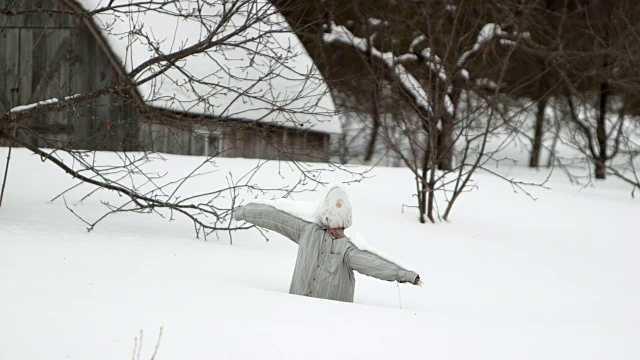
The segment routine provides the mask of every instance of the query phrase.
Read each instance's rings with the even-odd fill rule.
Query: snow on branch
[[[57,103],[59,100],[56,98],[51,98],[53,99],[49,99],[35,103],[25,105],[17,106],[9,110],[10,113],[14,113],[26,111],[30,110],[42,105],[45,105]]]
[[[427,38],[425,35],[421,34],[414,39],[411,43],[409,47],[409,52],[415,55],[417,59],[425,63],[429,68],[432,72],[436,73],[441,80],[445,82],[448,82],[448,77],[443,66],[442,60],[438,56],[430,47],[426,47],[418,52],[419,45],[427,40]]]
[[[435,52],[433,52],[430,47],[425,47],[419,54],[419,58],[429,67],[431,71],[437,74],[442,81],[446,82],[448,81],[448,77],[446,73],[441,60]]]
[[[469,58],[480,50],[483,45],[491,41],[495,37],[504,34],[504,32],[497,24],[493,23],[488,23],[483,26],[478,35],[476,41],[470,50],[464,52],[457,62],[458,66],[462,67],[466,63]]]
[[[411,43],[409,49],[409,51],[413,53],[415,48],[421,43],[424,41],[428,40],[427,39],[425,35],[418,35]]]
[[[28,111],[38,107],[39,106],[54,104],[58,103],[60,101],[56,98],[52,98],[50,99],[44,100],[39,102],[25,105],[17,106],[9,110],[9,113],[14,113]],[[74,99],[75,98],[81,95],[79,94],[65,97],[64,98],[65,101]]]
[[[527,32],[520,33],[516,32],[508,32],[503,30],[498,24],[492,23],[488,23],[483,26],[478,35],[476,41],[469,51],[464,52],[457,62],[458,66],[462,68],[469,59],[480,51],[482,47],[495,39],[499,39],[501,44],[507,46],[513,46],[517,43],[514,39],[520,38],[529,39],[531,35]]]
[[[369,50],[367,39],[357,37],[344,27],[333,22],[331,23],[331,32],[323,34],[323,39],[325,43],[332,44],[340,44],[350,46],[364,54],[368,54],[385,65],[387,69],[392,71],[395,78],[403,89],[413,100],[419,109],[429,114],[432,113],[429,96],[416,78],[406,70],[402,63],[408,60],[407,55],[403,55],[399,57],[390,52],[382,52],[372,46]]]
[[[377,18],[368,18],[367,21],[368,26],[372,27],[373,28],[377,28],[385,26],[388,26],[388,22]]]

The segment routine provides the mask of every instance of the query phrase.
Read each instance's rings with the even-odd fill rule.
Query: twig
[[[159,332],[158,338],[154,352],[151,358],[151,360],[155,360],[158,353],[163,333],[163,328],[161,325]]]
[[[7,160],[4,173],[2,187],[0,194],[0,208],[2,205],[2,203],[4,195],[7,178],[11,156],[12,149],[13,145],[13,140],[12,140],[9,147],[8,151]]]
[[[143,330],[141,329],[140,331],[139,346],[137,355],[136,360],[140,360],[140,356],[143,343]]]
[[[138,347],[138,339],[136,336],[134,339],[134,344],[132,356],[132,360],[136,360],[137,358],[137,353],[139,352]]]
[[[227,178],[227,183],[228,183],[231,195],[231,211],[232,213],[235,206],[236,196],[235,187],[233,181],[233,176],[231,172],[229,172],[229,176]],[[233,232],[229,231],[229,237],[230,245],[233,245],[233,238],[232,233]],[[231,215],[229,218],[229,222],[228,227],[232,227],[231,226],[233,220]]]
[[[69,207],[64,196],[62,197],[66,208],[75,216],[87,225],[88,225],[87,231],[90,232],[93,228],[94,224],[92,224],[87,221],[76,213],[74,210]]]

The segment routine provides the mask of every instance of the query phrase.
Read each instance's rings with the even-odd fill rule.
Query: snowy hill
[[[180,217],[171,222],[154,215],[127,214],[110,217],[88,234],[83,223],[65,208],[64,202],[48,200],[75,183],[67,175],[23,149],[14,150],[4,202],[0,210],[0,359],[128,359],[140,328],[144,330],[141,359],[151,358],[160,326],[165,327],[157,359],[525,359],[640,359],[640,284],[635,277],[640,271],[637,218],[640,204],[629,196],[630,188],[613,179],[584,188],[572,186],[560,172],[550,177],[550,190],[532,189],[537,201],[513,192],[509,185],[483,173],[477,175],[479,189],[462,197],[449,224],[421,225],[409,208],[402,212],[402,204],[413,205],[413,181],[408,171],[396,168],[376,168],[374,178],[349,186],[354,212],[354,229],[363,234],[370,244],[415,267],[425,284],[422,288],[380,281],[357,275],[355,304],[326,301],[287,294],[296,254],[296,244],[272,232],[268,243],[254,230],[234,234],[234,245],[229,245],[226,236],[206,241],[194,239],[191,223]],[[79,204],[84,191],[67,195],[68,206],[88,217],[100,216],[104,210],[97,196]],[[224,172],[238,172],[255,166],[255,160],[220,159],[217,163]],[[165,170],[178,171],[197,165],[196,157],[168,156]],[[267,164],[257,181],[269,184],[280,180],[278,163]],[[547,173],[512,167],[510,174],[531,181],[544,179]],[[224,181],[224,175],[214,173],[198,186]],[[327,174],[326,181],[339,181],[341,174]],[[0,147],[1,169],[8,150]],[[305,194],[300,200],[313,200],[315,194]]]

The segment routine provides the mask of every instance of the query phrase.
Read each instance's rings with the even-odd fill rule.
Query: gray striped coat
[[[338,239],[333,237],[328,230],[314,223],[310,223],[268,205],[250,204],[234,210],[234,218],[254,224],[260,227],[275,231],[287,237],[299,245],[296,263],[290,289],[291,294],[349,302],[353,302],[355,285],[354,270],[362,274],[374,277],[382,280],[414,283],[418,274],[407,270],[383,258],[368,251],[359,250],[347,237]]]

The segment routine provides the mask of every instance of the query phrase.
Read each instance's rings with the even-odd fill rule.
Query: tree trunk
[[[11,158],[11,154],[13,145],[13,141],[11,141],[8,151],[7,160],[3,178],[2,185],[0,192],[0,207],[1,207],[4,195],[6,182],[7,180],[8,175],[9,165]]]
[[[418,197],[420,212],[420,223],[426,223],[425,216],[427,210],[427,193],[428,189],[427,184],[427,172],[429,167],[430,155],[429,146],[427,146],[424,153],[422,161],[422,168],[421,175],[417,177],[419,185],[419,190]]]
[[[432,182],[430,181],[428,186],[426,190],[428,191],[427,215],[427,216],[431,222],[431,223],[435,223],[434,214],[433,216],[434,207],[434,203],[435,199],[434,195],[434,188]]]
[[[452,161],[453,155],[454,121],[453,117],[449,115],[442,116],[442,130],[438,133],[437,142],[438,149],[437,153],[439,157],[438,162],[438,168],[441,170],[451,170],[453,167]]]
[[[606,179],[605,169],[605,165],[607,158],[607,147],[606,124],[607,103],[609,91],[609,85],[606,79],[601,83],[600,90],[600,94],[599,113],[597,127],[597,138],[599,150],[599,155],[594,162],[596,179]],[[607,64],[605,60],[604,67],[606,68]]]
[[[538,100],[537,105],[537,109],[535,129],[530,160],[529,167],[535,168],[539,167],[543,133],[544,131],[544,121],[545,117],[544,115],[547,103],[547,97],[543,97]]]
[[[339,136],[338,141],[338,146],[339,150],[338,151],[340,159],[341,164],[347,164],[349,157],[349,151],[347,141],[346,129],[343,128],[343,133]]]
[[[426,187],[424,182],[425,178],[425,177],[424,173],[422,176],[418,178],[418,184],[419,182],[418,191],[418,197],[420,216],[420,220],[421,224],[426,222],[425,218],[426,208]]]
[[[379,98],[379,85],[376,85],[373,92],[373,97],[371,113],[373,122],[371,130],[371,136],[370,136],[365,155],[364,160],[367,164],[372,159],[375,152],[376,141],[378,137],[378,134],[381,123],[380,121]]]
[[[595,159],[594,166],[595,164],[595,173],[596,179],[605,179],[606,177],[605,167],[605,163],[602,159],[598,158],[599,159]]]
[[[372,125],[371,134],[368,144],[364,160],[367,163],[371,161],[375,152],[376,141],[377,139],[380,126],[380,121],[376,118],[374,118],[373,127]]]
[[[550,151],[550,155],[547,163],[547,167],[551,167],[554,165],[556,158],[556,152],[557,146],[560,136],[560,132],[562,127],[560,121],[558,114],[558,110],[554,109],[554,125],[555,131]]]
[[[425,183],[425,189],[428,193],[427,202],[427,216],[432,223],[436,223],[433,215],[435,198],[434,189],[435,191],[435,182],[436,164],[439,158],[438,153],[439,146],[438,141],[438,135],[436,132],[436,126],[432,125],[430,130],[429,139],[429,144],[426,148],[423,172],[423,179]],[[429,179],[427,182],[427,172],[429,169]]]

